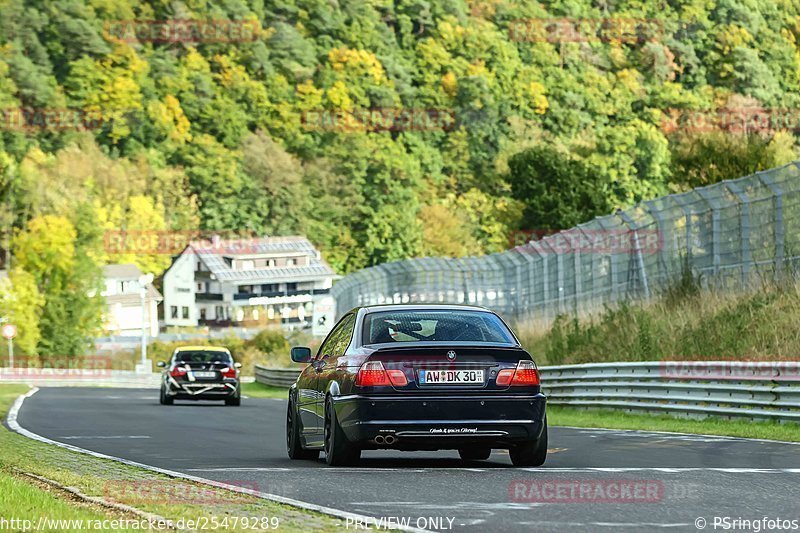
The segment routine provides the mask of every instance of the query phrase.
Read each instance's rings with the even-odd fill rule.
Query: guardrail
[[[255,365],[255,381],[267,385],[279,387],[290,387],[294,383],[301,372],[303,368],[270,368],[259,365]]]
[[[800,361],[775,362],[693,361],[663,362],[599,363],[540,367],[542,385],[550,404],[586,408],[603,408],[694,417],[712,416],[730,418],[766,419],[800,422]],[[302,369],[279,369],[256,366],[256,382],[288,388],[295,380]]]

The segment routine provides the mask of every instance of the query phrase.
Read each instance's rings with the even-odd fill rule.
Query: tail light
[[[390,384],[394,386],[403,386],[407,385],[407,378],[402,370],[392,370],[386,371],[380,361],[365,362],[359,370],[356,377],[356,385],[364,387],[369,386],[389,386]]]
[[[187,371],[182,367],[176,367],[171,370],[170,375],[170,376],[175,377],[181,377],[186,375]]]
[[[504,369],[499,372],[496,379],[496,384],[500,386],[531,386],[540,384],[540,380],[537,368],[533,362],[528,360],[522,360],[518,362],[517,368],[511,369]]]
[[[236,369],[233,367],[228,367],[223,369],[222,368],[221,373],[223,378],[236,378]]]

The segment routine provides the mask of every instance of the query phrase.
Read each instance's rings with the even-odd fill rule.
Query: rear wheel
[[[288,405],[286,426],[287,442],[287,452],[289,457],[294,460],[315,459],[319,457],[319,450],[307,450],[302,447],[300,439],[299,426],[296,422],[296,418],[297,414],[295,410],[293,402],[290,400]]]
[[[340,426],[334,409],[330,397],[326,400],[325,411],[324,443],[327,464],[331,466],[340,466],[352,464],[358,461],[360,457],[361,450],[350,443]]]
[[[548,441],[547,422],[545,418],[543,432],[539,438],[514,447],[509,450],[510,457],[514,466],[523,467],[527,467],[540,466],[545,463],[547,452]]]
[[[237,390],[234,396],[229,398],[225,398],[225,405],[230,406],[239,406],[241,403],[241,394],[239,390]]]
[[[162,386],[160,392],[160,398],[159,400],[161,405],[172,405],[174,401],[174,399],[168,396],[167,395],[164,386]]]
[[[491,454],[491,448],[465,448],[458,450],[460,456],[462,460],[467,461],[472,461],[485,460],[489,458]]]

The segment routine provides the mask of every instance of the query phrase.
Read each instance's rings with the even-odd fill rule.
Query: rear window
[[[197,351],[182,351],[175,354],[174,358],[175,362],[192,363],[192,362],[203,363],[219,362],[224,363],[228,363],[232,362],[232,358],[228,353],[220,351],[199,350]]]
[[[510,344],[516,344],[514,337],[504,323],[495,315],[489,312],[471,311],[391,311],[371,313],[365,316],[363,344],[371,344],[405,342],[484,342]]]

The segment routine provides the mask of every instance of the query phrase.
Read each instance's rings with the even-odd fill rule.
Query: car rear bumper
[[[543,432],[546,408],[546,397],[540,393],[532,395],[406,396],[367,396],[357,395],[343,396],[333,399],[338,421],[349,440],[365,448],[389,447],[403,449],[453,449],[468,446],[483,446],[496,448],[509,447],[517,443],[539,438]],[[387,444],[385,438],[390,435],[391,442]]]
[[[167,396],[177,399],[211,400],[216,399],[224,399],[236,396],[239,390],[239,384],[237,380],[233,379],[226,379],[222,381],[178,381],[171,378],[166,386],[166,392]]]

